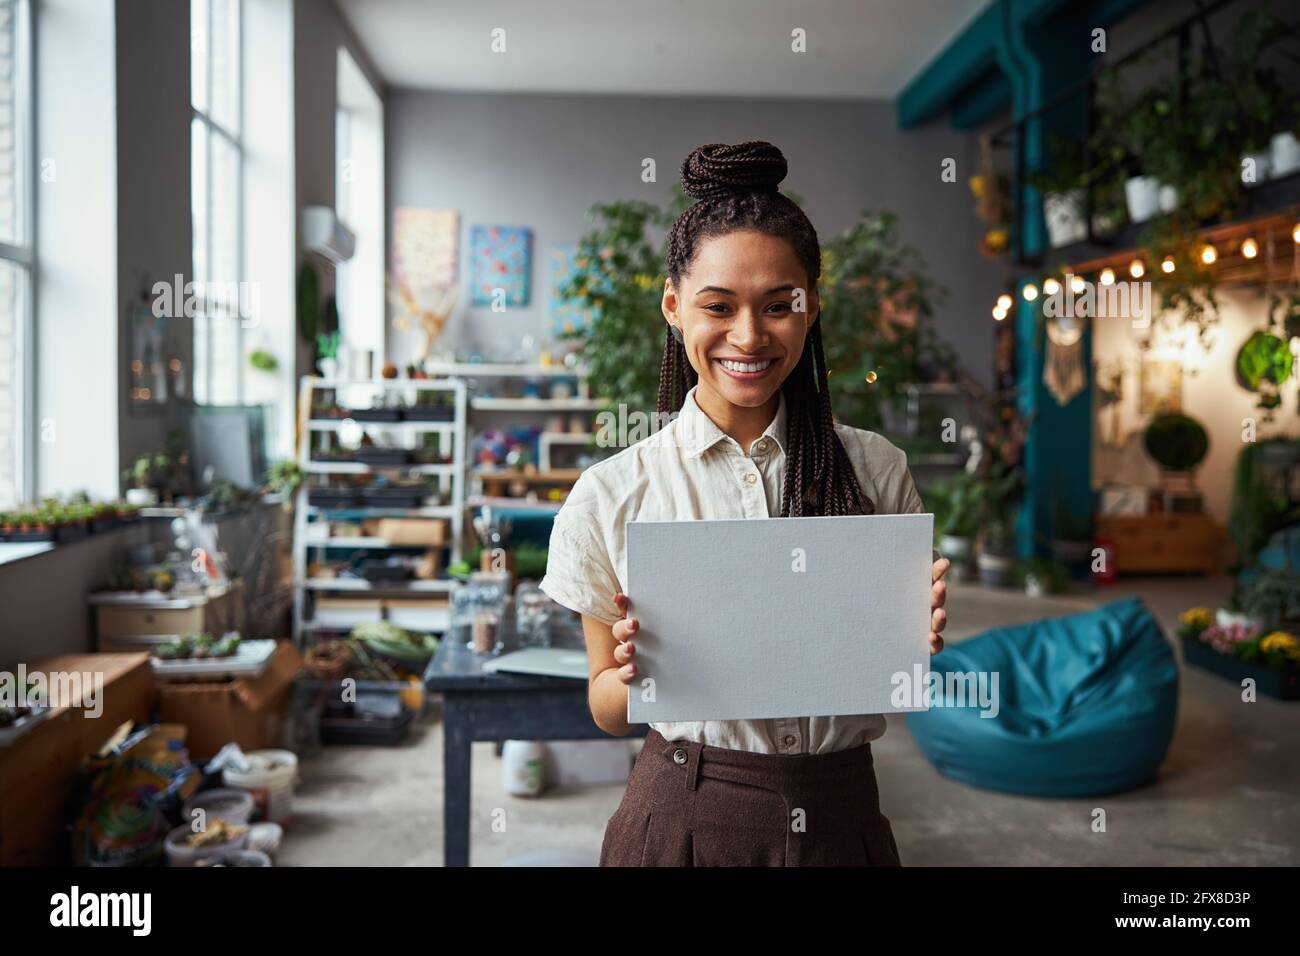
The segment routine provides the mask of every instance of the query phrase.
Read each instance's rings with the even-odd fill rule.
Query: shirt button
[[[678,765],[683,765],[687,763],[688,755],[684,749],[676,749],[673,754],[673,760]]]
[[[758,477],[755,473],[751,472],[745,475],[745,481],[751,485],[757,483]]]
[[[796,737],[792,735],[788,735],[784,737],[784,742],[787,747],[792,747],[796,742]]]

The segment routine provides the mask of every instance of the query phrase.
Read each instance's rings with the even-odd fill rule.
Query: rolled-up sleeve
[[[611,625],[621,618],[613,598],[620,589],[617,576],[604,536],[600,502],[594,482],[585,473],[578,480],[554,520],[549,543],[546,572],[539,586],[550,598],[565,607]]]

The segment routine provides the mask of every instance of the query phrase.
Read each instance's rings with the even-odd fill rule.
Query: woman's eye
[[[714,303],[710,303],[704,306],[704,310],[717,314],[722,314],[729,310],[725,303],[716,302]]]
[[[784,302],[776,302],[769,305],[767,310],[769,313],[778,314],[784,314],[790,312],[791,308],[790,303]]]

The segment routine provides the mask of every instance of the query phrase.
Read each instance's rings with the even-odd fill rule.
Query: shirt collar
[[[679,443],[688,458],[697,458],[720,441],[726,440],[739,447],[735,441],[718,427],[699,406],[695,397],[698,384],[687,392],[678,420],[680,432]],[[783,392],[778,389],[778,408],[776,414],[762,436],[771,439],[784,454],[785,450],[787,410]]]

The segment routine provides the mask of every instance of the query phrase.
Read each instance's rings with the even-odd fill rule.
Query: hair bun
[[[697,200],[705,200],[727,195],[751,193],[774,193],[787,174],[788,168],[786,160],[780,150],[772,144],[761,141],[751,141],[735,145],[717,144],[704,145],[694,149],[684,161],[681,168],[681,183],[686,194]]]

